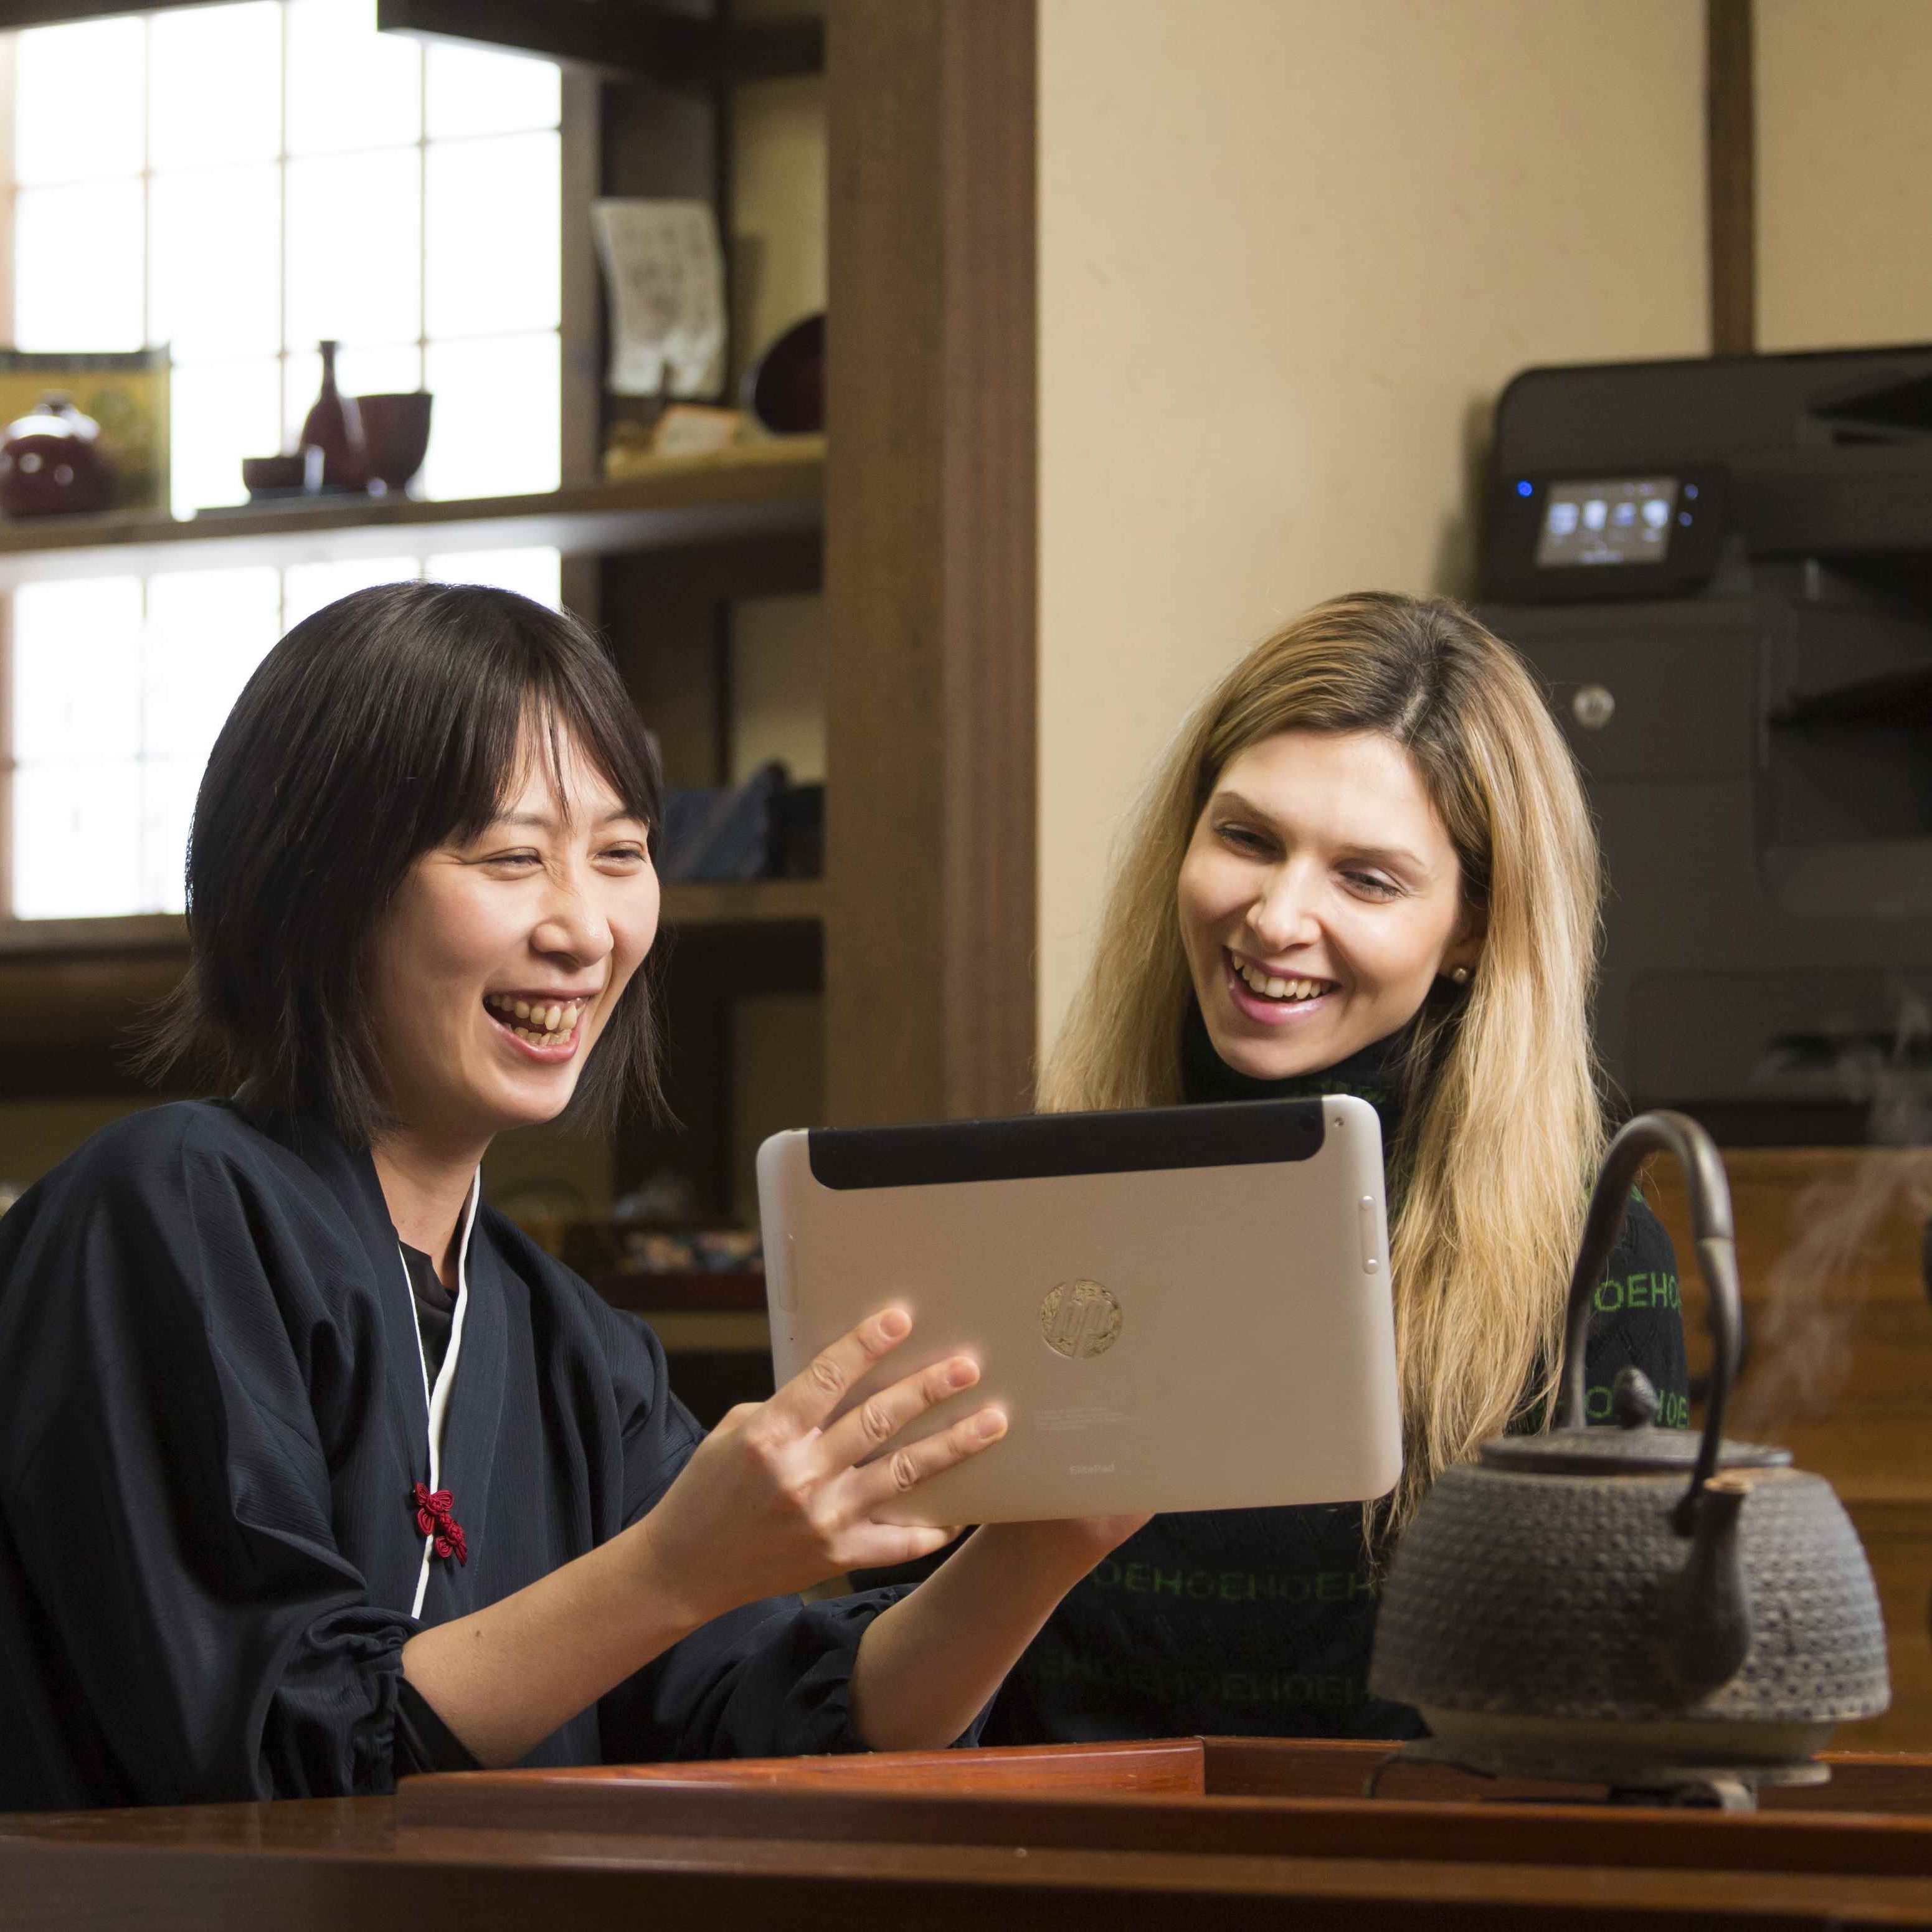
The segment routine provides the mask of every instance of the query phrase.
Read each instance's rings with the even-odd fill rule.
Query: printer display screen
[[[1535,554],[1538,567],[1660,563],[1668,554],[1672,529],[1678,518],[1678,478],[1661,476],[1554,483],[1549,486]]]

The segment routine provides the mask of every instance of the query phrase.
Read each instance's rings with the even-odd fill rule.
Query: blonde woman
[[[1577,775],[1536,684],[1513,652],[1454,604],[1364,593],[1318,606],[1257,647],[1212,693],[1172,748],[1130,831],[1088,974],[1040,1083],[1044,1108],[1106,1108],[1352,1091],[1377,1106],[1388,1162],[1406,1468],[1399,1490],[1367,1513],[1354,1505],[1156,1517],[1067,1595],[1006,1684],[986,1736],[1031,1741],[1206,1732],[1405,1736],[1420,1730],[1414,1713],[1366,1694],[1381,1558],[1435,1476],[1504,1429],[1539,1426],[1558,1362],[1563,1297],[1604,1133],[1588,1027],[1598,918],[1598,855]],[[1662,1423],[1686,1419],[1686,1372],[1676,1268],[1668,1236],[1636,1200],[1598,1300],[1586,1376],[1592,1416],[1605,1416],[1615,1372],[1634,1363],[1656,1386]]]

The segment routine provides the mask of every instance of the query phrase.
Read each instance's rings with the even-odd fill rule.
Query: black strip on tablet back
[[[808,1164],[816,1180],[829,1189],[852,1190],[1274,1162],[1310,1159],[1324,1144],[1324,1120],[1322,1102],[1301,1100],[1245,1102],[1114,1112],[1036,1114],[1007,1118],[878,1127],[812,1130],[808,1136]]]

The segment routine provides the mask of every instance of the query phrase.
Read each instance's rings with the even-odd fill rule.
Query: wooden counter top
[[[1534,1787],[1492,1786],[1436,1768],[1397,1768],[1376,1801],[1359,1796],[1382,1745],[1209,1739],[1147,1744],[409,1779],[398,1797],[0,1818],[0,1927],[245,1928],[250,1932],[524,1928],[1107,1928],[1197,1920],[1217,1928],[1547,1928],[1932,1925],[1932,1757],[1841,1756],[1829,1786],[1783,1793],[1755,1816],[1530,1801]]]

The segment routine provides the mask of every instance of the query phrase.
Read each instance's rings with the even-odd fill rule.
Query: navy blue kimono
[[[614,1536],[650,1510],[690,1458],[702,1432],[668,1387],[661,1345],[486,1207],[472,1211],[438,1456],[430,1464],[430,1405],[410,1283],[372,1162],[312,1118],[254,1120],[228,1102],[159,1106],[100,1132],[0,1218],[0,1810],[380,1792],[422,1761],[422,1727],[441,1728],[401,1676],[400,1650],[414,1631],[490,1605]],[[525,1761],[538,1766],[856,1749],[848,1686],[860,1636],[891,1592],[807,1606],[790,1597],[747,1605],[694,1633],[541,1743]],[[464,1549],[420,1528],[417,1485],[446,1490]]]

